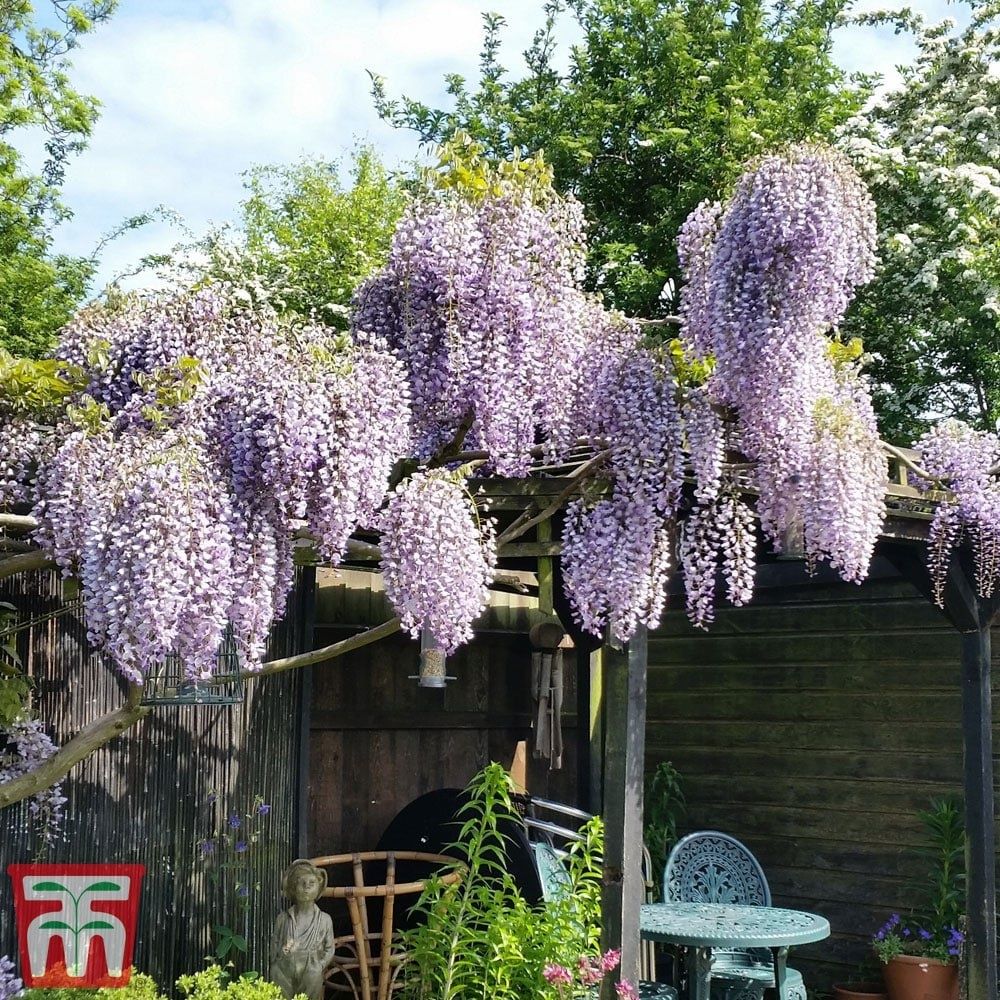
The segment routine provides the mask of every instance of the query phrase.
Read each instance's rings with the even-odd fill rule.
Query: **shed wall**
[[[411,676],[418,672],[419,643],[402,634],[313,669],[309,751],[309,854],[315,855],[373,848],[389,822],[402,807],[425,792],[444,787],[464,787],[478,770],[494,759],[509,767],[518,741],[530,740],[530,645],[527,638],[528,614],[536,602],[516,595],[494,594],[491,607],[477,629],[476,639],[448,660],[448,673],[456,678],[443,690],[420,689]],[[318,579],[315,637],[317,647],[333,642],[360,627],[390,619],[393,613],[385,599],[378,576],[357,571],[321,572]],[[529,788],[533,793],[574,803],[577,799],[573,661],[569,656],[564,721],[565,751],[562,770],[550,771],[544,760],[530,760]]]
[[[858,965],[868,960],[870,935],[893,911],[905,911],[914,900],[910,882],[921,869],[911,850],[921,842],[921,825],[916,815],[934,796],[962,793],[962,755],[959,638],[939,613],[905,583],[880,580],[856,586],[811,584],[760,591],[749,608],[722,610],[707,634],[691,628],[681,610],[670,610],[661,629],[651,636],[646,766],[650,772],[660,760],[671,760],[681,773],[690,808],[684,830],[720,828],[746,842],[764,865],[777,904],[818,912],[830,918],[831,939],[794,950],[792,963],[816,990],[857,976]]]

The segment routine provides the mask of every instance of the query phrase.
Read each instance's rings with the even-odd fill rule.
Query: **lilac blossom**
[[[22,980],[16,976],[14,963],[4,954],[0,959],[0,1000],[12,1000],[20,994],[23,986]]]

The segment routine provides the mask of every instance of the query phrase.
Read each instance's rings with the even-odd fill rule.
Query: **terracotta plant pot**
[[[857,983],[834,985],[833,990],[833,1000],[889,1000],[884,988],[881,983],[865,982]]]
[[[935,959],[908,955],[900,955],[890,961],[884,968],[883,972],[890,1000],[959,1000],[959,983],[957,963],[945,963]]]

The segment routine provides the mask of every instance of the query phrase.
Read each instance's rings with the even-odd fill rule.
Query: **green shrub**
[[[150,976],[133,970],[129,983],[123,987],[113,987],[91,990],[79,988],[28,989],[22,994],[23,1000],[165,1000],[155,982]]]
[[[225,970],[216,965],[211,965],[201,971],[180,977],[177,981],[178,991],[189,1000],[284,1000],[283,993],[278,986],[254,973],[246,974],[238,978],[232,979]]]

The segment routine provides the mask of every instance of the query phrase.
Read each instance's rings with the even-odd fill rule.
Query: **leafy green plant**
[[[501,826],[507,821],[520,821],[512,802],[510,778],[499,764],[490,764],[468,787],[469,800],[459,813],[460,830],[453,849],[464,875],[459,882],[447,885],[433,878],[415,905],[426,921],[402,935],[402,946],[411,956],[405,968],[404,996],[440,1000],[471,996],[490,997],[494,1000],[522,1000],[553,996],[557,987],[543,976],[547,966],[576,967],[582,956],[595,955],[598,947],[601,881],[599,860],[603,845],[601,820],[594,819],[582,830],[583,840],[572,847],[567,862],[566,891],[545,905],[531,906],[523,897],[504,867],[505,844]]]
[[[120,987],[113,987],[90,990],[78,988],[26,989],[22,995],[22,1000],[165,1000],[154,980],[149,976],[133,969],[131,977],[127,985]]]
[[[911,915],[905,920],[896,912],[874,936],[873,947],[878,958],[884,963],[901,954],[917,954],[948,962],[959,955],[965,938],[963,933],[965,893],[965,831],[961,812],[955,800],[942,798],[933,800],[929,809],[918,813],[927,833],[927,842],[916,852],[927,864],[925,873],[914,886],[918,901]]]
[[[253,895],[260,890],[260,884],[252,879],[251,855],[263,836],[263,828],[272,807],[257,794],[248,809],[242,812],[228,809],[222,811],[222,819],[211,836],[199,840],[196,845],[196,854],[211,883],[217,890],[217,897],[223,900],[223,911],[238,928],[220,921],[212,925],[215,942],[215,958],[222,959],[238,954],[246,955],[248,951],[247,926]],[[214,808],[218,799],[213,792],[209,797],[209,806]]]
[[[26,698],[30,690],[30,681],[23,670],[23,665],[17,650],[17,620],[16,607],[6,602],[0,602],[0,728],[5,728],[24,711]]]
[[[669,852],[678,839],[678,825],[686,811],[686,802],[682,787],[680,774],[670,761],[661,761],[648,779],[644,800],[644,840],[651,857],[654,876],[662,875]]]
[[[254,972],[245,974],[237,978],[232,978],[226,970],[212,963],[206,969],[189,975],[181,976],[177,981],[177,988],[180,994],[190,1000],[284,1000],[284,996],[280,988]]]

